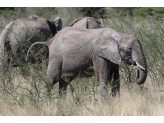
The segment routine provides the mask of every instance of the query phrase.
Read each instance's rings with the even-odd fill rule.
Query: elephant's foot
[[[106,84],[102,84],[98,86],[99,91],[101,91],[105,90],[106,86]]]
[[[107,86],[106,84],[102,83],[98,86],[99,92],[100,90],[101,95],[106,95],[108,93]]]
[[[66,83],[62,78],[59,82],[59,96],[62,97],[66,95],[66,89],[68,85],[67,81]]]
[[[120,87],[115,87],[111,89],[112,97],[120,96]]]

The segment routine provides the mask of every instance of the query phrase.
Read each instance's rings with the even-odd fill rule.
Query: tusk
[[[137,66],[144,70],[146,69],[141,66],[141,64],[140,66],[138,62],[136,62]]]

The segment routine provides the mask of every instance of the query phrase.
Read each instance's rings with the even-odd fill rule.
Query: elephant
[[[85,29],[94,29],[98,28],[105,27],[104,24],[103,20],[101,17],[99,20],[95,20],[93,17],[87,17],[83,18],[79,18],[74,20],[69,26],[69,27],[73,27]]]
[[[62,28],[62,22],[60,17],[56,17],[54,21],[55,23],[57,32],[61,30]],[[28,19],[33,20],[37,20],[38,18],[43,19],[39,16],[36,15],[32,15],[28,17]]]
[[[53,36],[62,29],[61,17],[57,17],[54,21],[48,20],[44,18],[40,17],[36,15],[32,15],[28,18],[24,18],[15,20],[9,23],[2,32],[0,36],[0,63],[2,66],[6,66],[4,68],[10,64],[11,64],[12,67],[17,67],[24,66],[25,58],[25,57],[30,46],[35,42],[42,41],[46,41]],[[6,55],[7,57],[4,61],[4,57]],[[48,59],[48,55],[47,53],[47,57]]]
[[[37,42],[31,45],[27,53],[26,61],[28,61],[28,56],[30,51],[33,46],[38,45],[44,45],[48,47],[49,51],[49,59],[47,73],[47,79],[49,79],[53,82],[49,86],[50,88],[59,81],[59,95],[61,96],[65,94],[68,83],[64,81],[67,77],[70,81],[77,77],[81,78],[82,77],[90,77],[94,74],[97,81],[101,84],[97,87],[100,91],[104,92],[108,85],[111,87],[112,96],[120,95],[119,69],[119,66],[123,60],[129,65],[139,66],[136,75],[136,83],[139,85],[143,84],[146,80],[147,74],[147,68],[146,59],[145,59],[141,44],[135,35],[129,35],[122,33],[118,32],[111,28],[89,29],[81,29],[69,27],[66,27],[56,34],[53,38],[46,42]],[[94,69],[89,69],[92,65]]]

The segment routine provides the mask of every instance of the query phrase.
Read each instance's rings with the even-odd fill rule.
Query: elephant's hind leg
[[[49,61],[47,73],[47,80],[50,80],[48,81],[47,81],[46,85],[47,91],[48,96],[51,92],[52,87],[58,82],[61,81],[61,64],[57,64],[57,62],[53,62],[55,61],[51,62],[53,61]]]
[[[73,79],[68,80],[70,81],[64,81],[62,78],[59,82],[59,96],[61,97],[65,95],[66,95],[66,89],[68,85],[71,81]]]

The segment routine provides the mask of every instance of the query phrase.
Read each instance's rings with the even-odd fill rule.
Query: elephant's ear
[[[54,21],[56,28],[57,32],[61,30],[62,28],[62,21],[60,17],[56,17]]]
[[[98,38],[93,41],[93,46],[95,51],[99,56],[107,59],[116,64],[121,64],[121,57],[119,51],[117,42],[111,37],[107,36],[109,37],[102,35],[101,34]]]
[[[57,33],[57,29],[54,21],[47,20],[47,23],[49,27],[51,32],[52,32],[53,36]]]
[[[104,24],[103,19],[101,17],[100,19],[96,21],[99,25],[99,26],[104,28],[105,27]]]

